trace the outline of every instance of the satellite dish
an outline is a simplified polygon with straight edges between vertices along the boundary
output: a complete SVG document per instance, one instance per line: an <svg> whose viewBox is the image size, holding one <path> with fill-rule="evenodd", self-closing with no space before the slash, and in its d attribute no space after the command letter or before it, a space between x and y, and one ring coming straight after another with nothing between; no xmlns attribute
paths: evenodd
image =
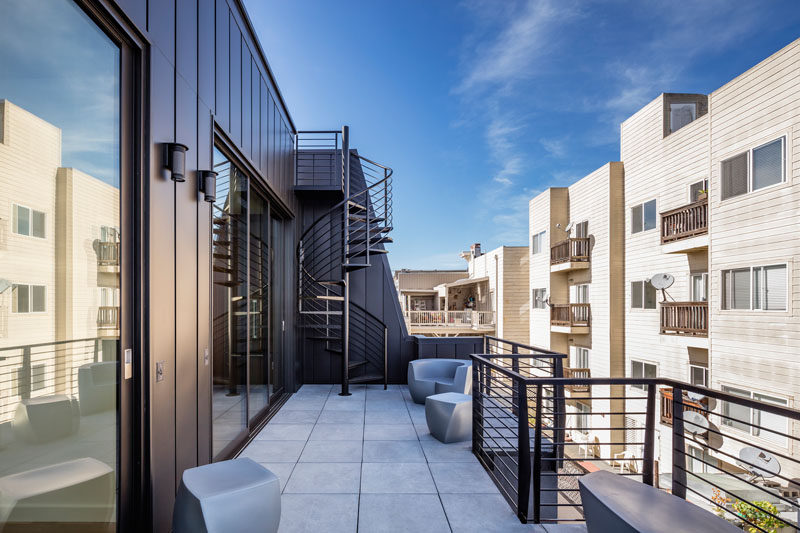
<svg viewBox="0 0 800 533"><path fill-rule="evenodd" d="M653 275L650 280L651 285L656 289L663 290L668 288L674 283L675 279L671 274L665 273L659 273Z"/></svg>
<svg viewBox="0 0 800 533"><path fill-rule="evenodd" d="M11 286L11 284L8 280L4 279L0 279L0 294L2 293L6 290Z"/></svg>
<svg viewBox="0 0 800 533"><path fill-rule="evenodd" d="M707 418L698 412L692 411L683 411L684 427L685 431L694 435L703 434L707 433L709 426L709 422Z"/></svg>
<svg viewBox="0 0 800 533"><path fill-rule="evenodd" d="M574 222L569 222L565 228L563 230L569 233L574 226L575 225Z"/></svg>
<svg viewBox="0 0 800 533"><path fill-rule="evenodd" d="M768 452L755 447L745 447L740 450L739 455L740 460L736 463L751 474L751 481L758 477L766 478L775 476L779 474L781 470L781 466L777 459Z"/></svg>
<svg viewBox="0 0 800 533"><path fill-rule="evenodd" d="M687 392L687 397L691 400L697 402L703 401L702 400L706 397L703 394L695 392Z"/></svg>

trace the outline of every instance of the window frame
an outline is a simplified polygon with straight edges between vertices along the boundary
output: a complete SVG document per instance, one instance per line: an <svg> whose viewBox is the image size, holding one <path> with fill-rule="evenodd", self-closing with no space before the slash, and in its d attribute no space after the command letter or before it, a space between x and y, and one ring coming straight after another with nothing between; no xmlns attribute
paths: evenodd
<svg viewBox="0 0 800 533"><path fill-rule="evenodd" d="M535 255L543 252L544 250L543 242L546 231L541 231L531 235L531 255Z"/></svg>
<svg viewBox="0 0 800 533"><path fill-rule="evenodd" d="M546 288L533 288L531 295L531 305L532 309L547 309L546 298ZM542 296L541 299L541 306L536 306L536 295L537 291L541 291Z"/></svg>
<svg viewBox="0 0 800 533"><path fill-rule="evenodd" d="M761 436L765 432L755 426L763 426L759 414L761 410L743 406L737 406L747 409L749 413L747 429L742 429L734 425L737 421L720 416L720 426L749 436L756 439L786 448L788 448L789 443L789 439L766 430L766 433L770 434L776 439L780 439L781 442ZM764 393L759 391L736 385L720 384L720 390L725 393L745 399L756 400L756 396L769 397L777 400L781 400L784 403L771 402L775 405L790 408L791 404L789 397L777 395L773 393ZM720 414L731 417L729 413L725 412L729 402L722 400L720 403ZM777 431L785 434L789 434L791 430L790 422L784 418L785 428ZM733 392L733 390L744 392L748 392L749 396L739 395ZM744 422L738 422L740 425Z"/></svg>
<svg viewBox="0 0 800 533"><path fill-rule="evenodd" d="M631 235L634 235L644 233L658 229L658 219L659 219L657 198L651 198L651 199L635 204L630 207L631 223ZM649 228L646 227L646 210L645 206L652 202L654 205L655 218L653 227ZM637 231L634 231L634 210L641 207L641 229Z"/></svg>
<svg viewBox="0 0 800 533"><path fill-rule="evenodd" d="M589 363L590 365L591 349L581 346L572 346L572 351L570 360L570 364L571 368L590 368ZM586 364L585 366L579 365L577 364L580 358L585 358ZM582 356L578 355L581 353L585 354Z"/></svg>
<svg viewBox="0 0 800 533"><path fill-rule="evenodd" d="M18 311L13 304L13 295L11 301L10 310L12 314L22 315L37 314L47 314L47 286L45 285L25 283L12 283L11 287L12 293L18 287L22 286L27 287L28 293L28 311ZM41 287L44 292L43 304L44 304L42 311L33 311L33 287Z"/></svg>
<svg viewBox="0 0 800 533"><path fill-rule="evenodd" d="M753 193L767 190L784 185L788 182L787 175L787 151L788 137L786 133L752 147L746 150L738 152L719 161L719 165L720 179L722 175L723 164L743 154L747 154L747 191L741 194L727 197L723 199L723 194L722 185L720 182L720 202L726 202L736 199L745 197ZM755 189L753 188L754 172L754 152L759 149L776 142L781 141L781 181L776 183Z"/></svg>
<svg viewBox="0 0 800 533"><path fill-rule="evenodd" d="M659 374L658 367L658 363L653 362L640 359L630 358L630 377L634 379L638 378L634 374L633 367L634 369L634 364L638 364L642 365L642 375L638 379L651 379L646 377L645 368L647 366L651 366L655 368L655 374L654 378L657 378ZM629 387L646 393L648 389L648 385L638 384L630 384Z"/></svg>
<svg viewBox="0 0 800 533"><path fill-rule="evenodd" d="M698 183L702 183L702 190L708 191L708 183L709 181L707 177L701 179L690 182L687 186L687 199L689 204L691 204L700 201L692 199L692 187Z"/></svg>
<svg viewBox="0 0 800 533"><path fill-rule="evenodd" d="M630 303L629 310L633 310L650 311L658 309L658 302L657 297L658 291L653 287L656 295L655 304L653 307L646 307L647 298L646 287L648 285L652 286L649 280L630 280ZM641 294L642 298L640 303L641 305L637 307L633 305L634 303L634 294L633 285L640 282L642 286Z"/></svg>
<svg viewBox="0 0 800 533"><path fill-rule="evenodd" d="M693 380L692 374L694 369L699 369L703 372L704 378L705 383L697 386L702 386L709 389L710 380L709 371L708 367L697 364L690 363L688 366L688 383L694 385Z"/></svg>
<svg viewBox="0 0 800 533"><path fill-rule="evenodd" d="M708 302L709 290L709 272L697 272L695 273L690 273L689 276L690 300L693 302ZM702 279L704 290L704 299L700 300L696 299L695 290L695 286L694 282L696 277L700 277Z"/></svg>
<svg viewBox="0 0 800 533"><path fill-rule="evenodd" d="M12 219L11 230L14 235L45 240L47 239L47 213L33 208L27 205L18 203L12 202ZM17 209L20 208L28 210L28 228L29 232L27 234L19 233L15 227L14 221L18 219ZM43 230L44 234L42 236L34 235L33 230L33 223L34 213L38 213L42 215L44 219Z"/></svg>
<svg viewBox="0 0 800 533"><path fill-rule="evenodd" d="M791 289L790 282L791 280L789 262L776 262L778 263L762 264L727 268L720 271L720 287L721 291L720 306L720 311L737 311L779 313L786 313L790 312L790 297ZM783 309L765 309L764 306L766 302L766 285L764 282L764 275L765 269L777 267L783 267L784 271L786 291ZM748 269L749 291L749 304L748 308L734 308L728 307L728 291L725 285L726 273ZM754 274L757 269L759 272L759 281L758 286L760 307L754 307L756 286Z"/></svg>

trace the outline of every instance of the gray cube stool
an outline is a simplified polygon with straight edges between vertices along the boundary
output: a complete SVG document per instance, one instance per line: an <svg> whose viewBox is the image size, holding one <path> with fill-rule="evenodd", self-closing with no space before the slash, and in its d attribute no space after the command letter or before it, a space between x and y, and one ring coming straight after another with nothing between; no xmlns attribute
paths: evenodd
<svg viewBox="0 0 800 533"><path fill-rule="evenodd" d="M409 363L407 376L409 391L415 403L424 404L425 398L431 395L449 392L455 392L470 395L472 388L471 360L439 359L432 358L414 360Z"/></svg>
<svg viewBox="0 0 800 533"><path fill-rule="evenodd" d="M277 533L281 511L279 479L270 471L247 457L187 469L183 473L173 512L173 533L221 533L225 532L256 533Z"/></svg>
<svg viewBox="0 0 800 533"><path fill-rule="evenodd" d="M471 395L450 392L428 396L425 402L425 410L427 425L432 435L443 443L450 443L470 440L472 432L472 399Z"/></svg>

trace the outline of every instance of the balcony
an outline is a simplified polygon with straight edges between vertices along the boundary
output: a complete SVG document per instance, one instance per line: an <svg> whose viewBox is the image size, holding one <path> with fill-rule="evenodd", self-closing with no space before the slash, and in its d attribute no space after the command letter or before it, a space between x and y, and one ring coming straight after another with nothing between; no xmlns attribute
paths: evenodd
<svg viewBox="0 0 800 533"><path fill-rule="evenodd" d="M110 330L116 332L119 328L119 307L115 306L101 306L98 308L97 325L98 330Z"/></svg>
<svg viewBox="0 0 800 533"><path fill-rule="evenodd" d="M660 420L662 424L673 426L673 387L665 387L660 389ZM707 418L709 410L708 401L708 397L698 402L689 399L685 392L683 396L684 411L693 411L698 413Z"/></svg>
<svg viewBox="0 0 800 533"><path fill-rule="evenodd" d="M343 192L344 188L342 164L342 153L343 141L342 132L336 131L298 131L296 138L295 163L295 191L322 191Z"/></svg>
<svg viewBox="0 0 800 533"><path fill-rule="evenodd" d="M590 325L591 319L590 304L586 303L574 303L570 304L553 304L550 309L551 321L551 332L574 334L586 334L590 332Z"/></svg>
<svg viewBox="0 0 800 533"><path fill-rule="evenodd" d="M708 198L668 211L661 213L661 237L662 251L666 253L683 253L701 249L708 247Z"/></svg>
<svg viewBox="0 0 800 533"><path fill-rule="evenodd" d="M112 242L96 241L96 250L98 271L103 272L119 272L120 258L119 254L120 246L120 242Z"/></svg>
<svg viewBox="0 0 800 533"><path fill-rule="evenodd" d="M708 323L709 317L708 302L660 302L660 331L663 343L702 348L708 348Z"/></svg>
<svg viewBox="0 0 800 533"><path fill-rule="evenodd" d="M463 311L404 311L404 317L410 334L429 333L456 333L460 331L476 331L489 332L495 329L495 313L491 311L483 311L465 310Z"/></svg>
<svg viewBox="0 0 800 533"><path fill-rule="evenodd" d="M591 378L591 370L588 368L578 368L564 367L563 372L565 378L569 378L586 379ZM570 392L577 393L584 393L589 392L590 386L583 383L576 384L565 385L565 389Z"/></svg>
<svg viewBox="0 0 800 533"><path fill-rule="evenodd" d="M569 238L552 245L550 262L551 266L551 272L556 272L583 269L590 268L590 239L587 237Z"/></svg>

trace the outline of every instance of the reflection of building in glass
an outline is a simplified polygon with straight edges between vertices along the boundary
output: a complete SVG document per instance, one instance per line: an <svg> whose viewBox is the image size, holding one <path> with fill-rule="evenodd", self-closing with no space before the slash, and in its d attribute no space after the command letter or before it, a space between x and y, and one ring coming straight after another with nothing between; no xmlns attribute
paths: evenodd
<svg viewBox="0 0 800 533"><path fill-rule="evenodd" d="M62 130L6 100L0 100L0 255L0 374L0 439L11 431L6 426L14 416L17 405L22 398L61 394L78 395L78 368L85 363L116 359L115 347L119 332L118 316L119 296L119 189L77 169L61 167Z"/></svg>

